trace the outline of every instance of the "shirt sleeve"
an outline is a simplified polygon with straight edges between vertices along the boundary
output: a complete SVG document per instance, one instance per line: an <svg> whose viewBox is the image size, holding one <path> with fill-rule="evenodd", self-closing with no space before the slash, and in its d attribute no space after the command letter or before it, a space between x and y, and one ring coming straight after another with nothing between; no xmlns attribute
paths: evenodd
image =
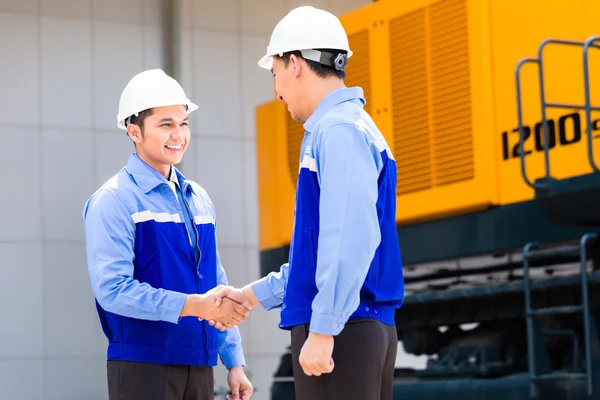
<svg viewBox="0 0 600 400"><path fill-rule="evenodd" d="M111 190L102 190L90 198L86 204L83 212L88 270L92 288L98 302L105 311L132 318L178 323L187 294L153 287L146 283L142 283L133 278L134 264L135 223L122 201Z"/></svg>
<svg viewBox="0 0 600 400"><path fill-rule="evenodd" d="M261 305L266 310L270 310L282 307L286 283L288 278L289 264L287 262L281 266L280 271L270 273L266 276L250 284L250 286L254 294Z"/></svg>
<svg viewBox="0 0 600 400"><path fill-rule="evenodd" d="M381 237L376 205L378 196L379 154L362 131L352 124L340 124L325 130L317 140L316 153L317 174L320 186L320 198L319 211L320 215L316 275L317 294L313 301L310 330L317 333L336 335L342 330L349 317L357 308L360 301L360 292Z"/></svg>
<svg viewBox="0 0 600 400"><path fill-rule="evenodd" d="M218 332L218 350L222 362L227 369L230 369L235 366L245 366L245 360L243 352L242 341L238 327L234 327ZM228 280L220 259L216 230L216 214L213 206L213 218L215 222L215 247L217 262L217 285L228 285Z"/></svg>

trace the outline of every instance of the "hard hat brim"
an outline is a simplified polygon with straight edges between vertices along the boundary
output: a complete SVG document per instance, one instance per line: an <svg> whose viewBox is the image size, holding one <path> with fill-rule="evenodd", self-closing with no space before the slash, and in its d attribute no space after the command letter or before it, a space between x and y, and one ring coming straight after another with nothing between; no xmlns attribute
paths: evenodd
<svg viewBox="0 0 600 400"><path fill-rule="evenodd" d="M262 68L266 69L267 70L271 70L272 68L273 60L273 56L267 54L261 58L258 62L258 65Z"/></svg>
<svg viewBox="0 0 600 400"><path fill-rule="evenodd" d="M187 110L186 111L188 115L192 112L198 110L199 106L191 101L187 101L185 104L181 104L187 106ZM126 130L127 129L124 123L125 121L129 116L125 118L118 121L117 127L122 130ZM149 108L153 108L167 106L178 105L176 104L169 104L171 105L161 104L163 105L159 105Z"/></svg>

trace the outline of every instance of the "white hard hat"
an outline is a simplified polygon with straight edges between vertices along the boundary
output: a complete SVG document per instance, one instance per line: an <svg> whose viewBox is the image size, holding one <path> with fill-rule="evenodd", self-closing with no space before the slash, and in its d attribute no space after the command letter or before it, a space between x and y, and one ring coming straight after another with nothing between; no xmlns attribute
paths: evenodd
<svg viewBox="0 0 600 400"><path fill-rule="evenodd" d="M304 58L338 67L338 69L343 69L347 63L346 59L352 56L352 52L349 47L348 37L339 19L334 15L324 10L315 8L311 6L302 6L291 11L277 24L272 33L266 54L259 60L258 65L263 68L270 70L272 66L272 56L281 55L286 52L295 51L301 51ZM324 54L314 49L323 49L342 50L347 52L346 56Z"/></svg>
<svg viewBox="0 0 600 400"><path fill-rule="evenodd" d="M198 109L198 106L190 101L179 83L160 69L153 69L144 71L134 76L125 87L121 95L119 103L119 111L117 117L117 127L124 130L126 129L125 120L133 115L137 115L142 111L152 108L165 106L182 105L186 107L188 114Z"/></svg>

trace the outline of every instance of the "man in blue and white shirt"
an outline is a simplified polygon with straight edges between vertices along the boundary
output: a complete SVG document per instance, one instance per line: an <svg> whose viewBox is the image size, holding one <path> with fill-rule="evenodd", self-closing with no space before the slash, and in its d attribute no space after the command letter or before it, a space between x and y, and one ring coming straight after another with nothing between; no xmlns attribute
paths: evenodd
<svg viewBox="0 0 600 400"><path fill-rule="evenodd" d="M241 289L223 288L217 296L229 296L252 307L260 304L266 309L281 308L281 328L291 330L292 357L297 400L354 399L360 400L391 399L398 340L394 317L404 298L404 285L401 257L396 228L396 163L383 135L363 108L365 101L361 87L344 87L344 69L351 54L346 33L338 18L328 12L311 7L298 7L282 19L274 29L266 54L259 62L259 66L272 71L278 96L287 106L293 120L304 123L305 133L300 151L294 223L289 260L279 271Z"/></svg>
<svg viewBox="0 0 600 400"><path fill-rule="evenodd" d="M247 308L230 300L217 306L212 295L218 285L227 285L227 278L220 261L217 245L215 209L206 191L196 183L189 180L173 166L181 161L191 139L187 115L199 107L187 98L180 84L160 70L147 70L133 77L123 91L119 102L118 127L126 131L135 146L126 166L97 190L86 203L83 211L90 281L95 295L101 326L108 340L107 365L109 399L158 400L201 400L214 398L213 368L219 356L229 372L228 380L234 399L249 400L253 389L242 368L245 364L238 325L250 313ZM205 320L219 321L219 331Z"/></svg>

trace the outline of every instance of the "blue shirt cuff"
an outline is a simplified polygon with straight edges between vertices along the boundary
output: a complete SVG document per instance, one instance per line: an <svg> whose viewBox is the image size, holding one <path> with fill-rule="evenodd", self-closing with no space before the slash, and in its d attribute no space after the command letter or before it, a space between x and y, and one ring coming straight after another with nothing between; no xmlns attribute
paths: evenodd
<svg viewBox="0 0 600 400"><path fill-rule="evenodd" d="M170 292L166 297L166 302L164 303L164 307L162 307L161 320L173 323L178 323L180 319L181 314L187 295L188 294L177 292Z"/></svg>
<svg viewBox="0 0 600 400"><path fill-rule="evenodd" d="M220 356L223 363L228 370L236 366L245 366L245 360L242 347L241 345L233 345L235 346L230 346L220 352Z"/></svg>
<svg viewBox="0 0 600 400"><path fill-rule="evenodd" d="M261 305L265 310L270 310L279 306L280 306L280 302L277 297L273 293L271 289L268 284L267 277L261 279L250 284L250 288L251 288L255 296Z"/></svg>
<svg viewBox="0 0 600 400"><path fill-rule="evenodd" d="M340 333L344 327L347 320L340 317L331 316L329 315L317 314L313 312L311 317L310 326L310 331L321 334L332 335L334 336Z"/></svg>

